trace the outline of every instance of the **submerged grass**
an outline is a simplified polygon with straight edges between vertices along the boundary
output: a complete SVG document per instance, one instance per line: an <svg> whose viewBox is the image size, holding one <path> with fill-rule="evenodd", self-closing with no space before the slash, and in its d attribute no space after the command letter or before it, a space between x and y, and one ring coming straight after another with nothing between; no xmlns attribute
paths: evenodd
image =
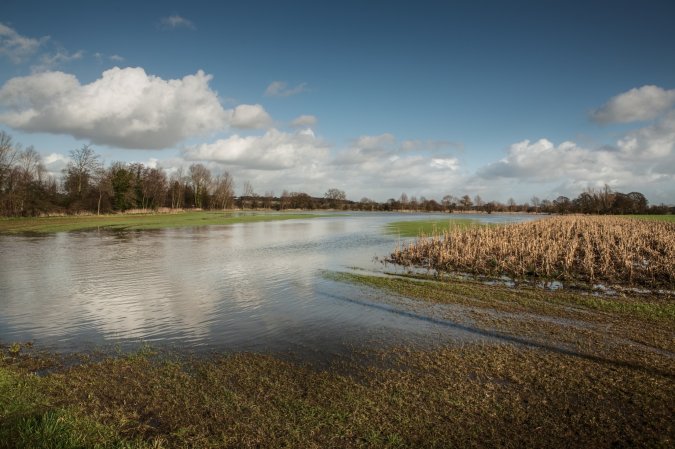
<svg viewBox="0 0 675 449"><path fill-rule="evenodd" d="M386 224L386 232L390 234L399 235L402 237L417 237L421 235L429 235L446 231L450 229L461 228L465 228L478 225L479 221L477 220L461 218L437 218L439 219L427 220L399 221Z"/></svg>
<svg viewBox="0 0 675 449"><path fill-rule="evenodd" d="M539 288L522 286L518 288L495 285L486 285L480 282L455 279L448 281L438 281L426 276L405 277L376 276L343 272L325 272L324 276L333 280L369 286L386 290L392 293L427 302L443 304L457 304L517 313L546 313L566 317L578 317L580 309L610 313L620 317L639 319L644 321L661 323L675 328L675 304L669 296L638 295L626 296L603 296L562 290L550 291Z"/></svg>
<svg viewBox="0 0 675 449"><path fill-rule="evenodd" d="M226 225L238 223L314 218L324 216L317 214L278 213L260 213L242 214L221 212L199 211L189 211L191 212L146 214L125 214L92 216L73 216L26 218L6 218L0 219L0 234L31 233L50 233L97 229L128 230L138 230L172 228L193 227L212 225Z"/></svg>
<svg viewBox="0 0 675 449"><path fill-rule="evenodd" d="M586 217L574 216L551 218L534 222L443 231L430 238L424 238L396 250L390 256L389 261L401 265L428 268L446 272L460 272L498 277L505 275L515 279L538 278L543 279L641 287L671 290L675 288L675 223L612 217Z"/></svg>

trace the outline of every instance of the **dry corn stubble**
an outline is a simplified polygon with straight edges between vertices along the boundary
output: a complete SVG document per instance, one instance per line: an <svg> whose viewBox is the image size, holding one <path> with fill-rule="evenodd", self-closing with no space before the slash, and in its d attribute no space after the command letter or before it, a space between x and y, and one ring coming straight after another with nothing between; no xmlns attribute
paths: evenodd
<svg viewBox="0 0 675 449"><path fill-rule="evenodd" d="M483 226L463 229L455 228L428 237L424 236L404 247L395 249L388 261L401 265L422 267L443 271L472 273L477 275L500 276L504 275L517 279L533 278L672 290L675 286L675 223L637 220L628 218L599 216L558 217L525 223L494 226Z"/></svg>

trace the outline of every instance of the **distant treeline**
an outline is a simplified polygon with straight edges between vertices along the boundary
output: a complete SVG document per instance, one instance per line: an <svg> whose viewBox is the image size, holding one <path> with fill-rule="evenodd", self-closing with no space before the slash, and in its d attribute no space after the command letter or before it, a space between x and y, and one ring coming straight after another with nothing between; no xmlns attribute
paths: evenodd
<svg viewBox="0 0 675 449"><path fill-rule="evenodd" d="M70 152L70 159L60 178L48 176L39 153L32 147L22 148L7 133L0 131L0 216L34 216L50 214L100 213L121 212L133 209L205 209L260 208L277 210L296 209L329 209L375 211L408 211L451 212L455 211L560 213L615 214L658 214L675 213L675 206L649 205L643 194L636 192L626 194L612 191L608 186L599 190L588 189L572 200L563 196L550 200L533 197L529 203L517 204L512 198L505 204L495 201L485 201L477 194L473 199L468 195L458 197L447 195L440 201L403 194L397 199L392 198L384 202L378 202L365 197L358 201L348 200L344 191L334 188L329 188L323 197L314 197L306 193L285 191L277 197L271 190L259 195L249 182L244 182L241 194L236 197L233 178L225 171L215 176L204 164L196 163L168 174L161 168L145 166L141 163L114 162L106 168L92 148L87 145Z"/></svg>

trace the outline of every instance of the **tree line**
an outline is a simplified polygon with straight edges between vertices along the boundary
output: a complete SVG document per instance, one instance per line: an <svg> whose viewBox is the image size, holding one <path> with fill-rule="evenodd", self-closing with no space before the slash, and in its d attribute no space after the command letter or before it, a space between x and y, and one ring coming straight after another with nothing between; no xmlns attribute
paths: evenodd
<svg viewBox="0 0 675 449"><path fill-rule="evenodd" d="M236 197L233 178L227 171L214 175L209 168L198 162L167 174L162 168L147 166L141 163L114 162L106 168L99 155L88 145L71 151L67 165L59 179L48 175L39 153L31 146L25 148L13 142L10 135L0 130L0 216L36 216L50 214L102 213L121 212L137 209L156 210L161 208L182 209L206 209L259 208L279 210L292 209L330 209L371 211L488 212L509 212L615 214L675 213L674 207L649 205L647 199L639 192L623 193L612 191L607 185L602 189L588 189L574 199L561 196L552 201L534 196L529 203L518 204L511 198L505 204L495 201L485 201L480 197L445 195L440 201L404 194L381 203L365 197L358 201L348 200L344 191L334 188L329 188L321 198L302 192L284 190L278 197L271 191L257 193L250 182L244 182L241 194Z"/></svg>

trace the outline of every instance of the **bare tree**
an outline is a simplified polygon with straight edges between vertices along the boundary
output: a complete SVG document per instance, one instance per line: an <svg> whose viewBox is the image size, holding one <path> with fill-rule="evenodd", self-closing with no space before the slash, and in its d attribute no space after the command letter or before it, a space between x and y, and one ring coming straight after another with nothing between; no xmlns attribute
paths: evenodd
<svg viewBox="0 0 675 449"><path fill-rule="evenodd" d="M200 163L190 165L189 170L191 183L194 190L195 202L195 207L202 208L204 204L205 197L207 194L209 185L211 181L211 174L210 170Z"/></svg>
<svg viewBox="0 0 675 449"><path fill-rule="evenodd" d="M233 179L227 171L225 171L214 180L214 188L212 198L214 206L219 209L228 209L233 207L234 189L233 187L234 183Z"/></svg>
<svg viewBox="0 0 675 449"><path fill-rule="evenodd" d="M17 150L12 142L12 137L3 131L0 131L0 192L1 194L5 186L5 182L10 172L16 157Z"/></svg>
<svg viewBox="0 0 675 449"><path fill-rule="evenodd" d="M181 167L171 174L170 180L170 184L171 208L176 209L182 208L184 199L185 191L185 186L187 181L184 175L183 167Z"/></svg>
<svg viewBox="0 0 675 449"><path fill-rule="evenodd" d="M463 210L465 210L470 209L473 205L473 203L469 195L464 195L460 200L459 202Z"/></svg>
<svg viewBox="0 0 675 449"><path fill-rule="evenodd" d="M324 197L329 203L329 207L334 208L339 208L346 199L346 196L345 192L336 188L331 188L325 193Z"/></svg>
<svg viewBox="0 0 675 449"><path fill-rule="evenodd" d="M67 190L72 194L75 194L78 198L82 198L84 192L89 186L90 180L95 172L102 167L99 157L89 145L83 145L82 148L70 151L70 160L65 170L66 177L65 182Z"/></svg>

